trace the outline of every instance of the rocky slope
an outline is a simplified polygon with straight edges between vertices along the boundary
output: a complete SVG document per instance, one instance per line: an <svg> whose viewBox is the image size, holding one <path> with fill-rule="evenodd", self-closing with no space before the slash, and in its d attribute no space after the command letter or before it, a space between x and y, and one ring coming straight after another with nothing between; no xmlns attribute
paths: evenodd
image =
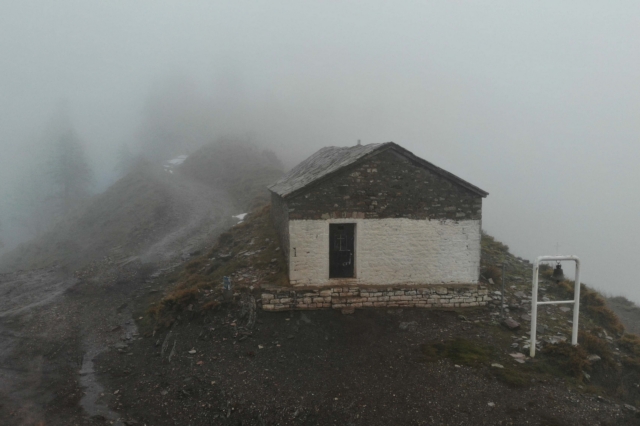
<svg viewBox="0 0 640 426"><path fill-rule="evenodd" d="M267 313L260 309L259 288L279 270L261 254L279 260L267 240L269 222L260 210L229 231L209 252L192 261L191 265L158 278L165 294L140 301L135 307L140 339L124 340L96 359L96 371L105 388L105 403L126 421L151 424L296 424L509 424L522 423L551 425L606 424L638 424L640 340L623 332L615 316L609 316L600 296L585 287L579 348L564 343L570 337L570 313L555 307L540 311L539 355L533 360L527 356L530 297L531 264L510 254L507 247L487 236L483 237L483 276L497 283L496 264L507 263L506 314L521 324L514 330L501 325L499 285L487 282L495 299L487 308L451 310L387 309L357 310L352 316L330 311ZM570 283L552 284L542 274L541 297L564 298ZM236 296L225 299L215 272L221 270L234 278Z"/></svg>
<svg viewBox="0 0 640 426"><path fill-rule="evenodd" d="M251 144L223 140L203 147L188 157L183 164L170 172L146 163L140 163L135 170L118 181L103 193L96 196L61 220L45 234L0 257L0 271L25 270L55 266L71 271L85 266L106 256L122 260L148 251L146 261L152 261L162 257L163 245L176 243L186 232L206 229L205 221L212 223L224 219L231 225L228 215L217 217L210 212L221 206L234 214L241 213L257 204L264 204L268 198L266 187L282 176L282 165L272 152L262 150ZM187 254L191 248L182 247Z"/></svg>
<svg viewBox="0 0 640 426"><path fill-rule="evenodd" d="M456 424L633 425L640 421L636 408L640 403L640 338L628 333L600 295L585 286L582 291L580 347L569 346L571 313L553 305L540 310L537 358L528 358L531 264L510 254L506 246L485 235L482 242L482 274L494 298L488 307L455 310L387 309L358 310L351 316L332 311L266 313L260 309L260 289L262 285L286 284L286 268L266 209L256 209L233 228L231 216L252 203L244 196L262 193L269 180L259 170L272 170L270 161L242 182L248 187L236 189L232 181L224 181L230 173L245 176L252 168L223 168L224 159L216 159L219 170L211 170L197 156L172 173L141 170L119 182L67 224L62 224L37 245L22 247L22 255L12 254L13 271L0 276L0 423L68 425L277 424ZM552 284L546 270L542 271L540 298L567 299L573 283ZM505 315L519 324L512 329L504 326L500 313L500 264L507 263ZM222 276L231 276L235 294L225 294L221 288ZM48 267L25 272L14 270L35 265ZM214 147L208 151L214 158L225 152Z"/></svg>
<svg viewBox="0 0 640 426"><path fill-rule="evenodd" d="M121 347L124 342L136 341L139 335L135 319L142 317L135 309L165 291L166 283L160 278L182 268L183 264L209 249L217 236L238 221L231 216L238 214L239 198L225 189L190 177L176 169L172 174L150 166L136 170L67 218L39 240L30 242L4 258L3 263L8 272L0 273L0 425L70 425L121 424L118 412L108 405L104 397L105 390L95 374L94 359L110 346ZM240 169L250 175L251 191L261 191L271 182L251 175L251 170Z"/></svg>

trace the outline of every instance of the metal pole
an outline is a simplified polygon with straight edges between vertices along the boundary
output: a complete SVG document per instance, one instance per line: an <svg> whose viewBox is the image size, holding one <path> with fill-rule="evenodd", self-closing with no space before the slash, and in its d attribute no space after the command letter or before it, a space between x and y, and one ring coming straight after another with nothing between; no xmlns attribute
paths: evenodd
<svg viewBox="0 0 640 426"><path fill-rule="evenodd" d="M578 335L579 306L580 304L580 259L576 256L539 256L534 263L533 274L532 303L531 322L531 333L530 354L531 358L535 356L535 346L537 327L537 306L541 304L543 305L556 304L574 304L572 331L572 345L577 345ZM538 292L538 281L539 265L541 261L574 261L576 265L575 274L574 299L567 301L559 301L537 302Z"/></svg>
<svg viewBox="0 0 640 426"><path fill-rule="evenodd" d="M578 331L579 312L580 298L580 263L579 259L576 259L575 279L574 296L573 318L572 331L572 345L577 345Z"/></svg>
<svg viewBox="0 0 640 426"><path fill-rule="evenodd" d="M502 283L501 302L501 318L503 319L505 318L504 311L504 304L505 284L505 264L503 261L502 266Z"/></svg>
<svg viewBox="0 0 640 426"><path fill-rule="evenodd" d="M538 286L539 264L540 259L538 258L535 262L533 268L533 277L532 300L531 320L530 343L530 357L534 358L535 354L536 344L537 320L537 306Z"/></svg>

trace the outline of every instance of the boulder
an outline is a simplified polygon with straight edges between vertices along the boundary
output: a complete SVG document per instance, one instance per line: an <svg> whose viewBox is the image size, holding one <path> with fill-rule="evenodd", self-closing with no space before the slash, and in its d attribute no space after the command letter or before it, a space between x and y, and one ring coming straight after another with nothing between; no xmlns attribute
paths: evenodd
<svg viewBox="0 0 640 426"><path fill-rule="evenodd" d="M520 328L520 324L511 318L506 318L508 319L503 320L501 324L510 330L516 330Z"/></svg>

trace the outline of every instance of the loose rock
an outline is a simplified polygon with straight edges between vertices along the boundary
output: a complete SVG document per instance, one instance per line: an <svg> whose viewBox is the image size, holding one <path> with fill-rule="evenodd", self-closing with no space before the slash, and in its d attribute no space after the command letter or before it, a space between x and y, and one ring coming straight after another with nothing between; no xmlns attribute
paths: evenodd
<svg viewBox="0 0 640 426"><path fill-rule="evenodd" d="M404 331L407 330L415 330L417 327L417 322L413 321L409 322L401 322L399 326L400 329Z"/></svg>
<svg viewBox="0 0 640 426"><path fill-rule="evenodd" d="M511 330L516 330L520 328L520 324L511 318L506 318L508 319L503 320L501 324L507 328Z"/></svg>

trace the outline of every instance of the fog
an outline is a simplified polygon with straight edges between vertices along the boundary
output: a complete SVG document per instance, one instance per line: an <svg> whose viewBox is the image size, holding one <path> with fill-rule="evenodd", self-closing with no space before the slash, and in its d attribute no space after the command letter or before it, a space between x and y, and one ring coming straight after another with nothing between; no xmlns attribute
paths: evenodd
<svg viewBox="0 0 640 426"><path fill-rule="evenodd" d="M640 241L639 145L640 123L640 5L636 2L427 2L301 2L123 1L95 2L89 1L2 1L0 22L0 235L8 249L26 237L11 217L8 194L24 185L24 172L47 144L47 131L62 108L86 149L94 174L93 192L101 191L117 178L116 159L123 145L161 161L180 151L191 152L201 144L228 134L272 148L289 168L323 146L392 141L490 192L483 211L483 229L510 246L516 254L531 259L544 254L575 254L583 259L583 280L610 294L623 294L640 303L640 291L633 272Z"/></svg>

